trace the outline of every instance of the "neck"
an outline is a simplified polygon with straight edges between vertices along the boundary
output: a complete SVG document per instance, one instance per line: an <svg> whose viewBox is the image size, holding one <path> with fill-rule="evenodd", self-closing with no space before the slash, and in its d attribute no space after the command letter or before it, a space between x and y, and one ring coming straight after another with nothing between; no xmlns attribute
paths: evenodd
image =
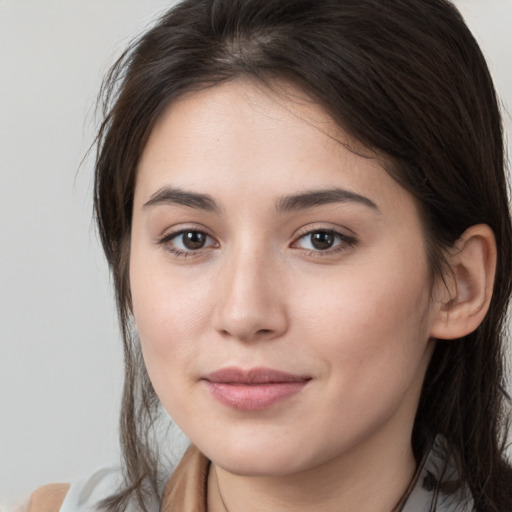
<svg viewBox="0 0 512 512"><path fill-rule="evenodd" d="M292 510L301 512L392 512L406 491L413 477L416 466L410 443L389 443L389 439L375 439L365 445L364 450L355 449L311 469L290 475L266 477L236 475L211 464L208 482L208 512L282 512Z"/></svg>

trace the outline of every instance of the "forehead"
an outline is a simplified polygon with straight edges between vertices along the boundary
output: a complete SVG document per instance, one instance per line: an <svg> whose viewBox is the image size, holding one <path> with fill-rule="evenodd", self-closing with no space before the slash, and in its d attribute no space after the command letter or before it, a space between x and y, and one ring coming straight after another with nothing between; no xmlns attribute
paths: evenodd
<svg viewBox="0 0 512 512"><path fill-rule="evenodd" d="M336 186L381 199L393 194L408 195L384 169L381 159L344 132L325 110L299 89L283 82L274 83L271 89L260 83L247 79L238 79L199 91L187 93L169 105L153 128L139 164L135 196L146 199L162 186L181 187L215 195L225 195L229 190L241 194L247 192L252 199L263 200L267 197L293 193L305 189L315 189Z"/></svg>

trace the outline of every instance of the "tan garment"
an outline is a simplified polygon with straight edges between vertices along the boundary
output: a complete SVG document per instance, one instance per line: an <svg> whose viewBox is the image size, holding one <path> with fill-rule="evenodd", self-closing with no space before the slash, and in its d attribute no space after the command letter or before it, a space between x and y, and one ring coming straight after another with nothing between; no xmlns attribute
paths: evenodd
<svg viewBox="0 0 512 512"><path fill-rule="evenodd" d="M210 462L197 448L191 446L186 452L178 466L167 483L163 495L161 507L161 512L169 512L173 511L188 512L206 512L207 480Z"/></svg>
<svg viewBox="0 0 512 512"><path fill-rule="evenodd" d="M56 512L59 510L70 487L70 484L49 484L38 489L32 494L29 505L28 512Z"/></svg>

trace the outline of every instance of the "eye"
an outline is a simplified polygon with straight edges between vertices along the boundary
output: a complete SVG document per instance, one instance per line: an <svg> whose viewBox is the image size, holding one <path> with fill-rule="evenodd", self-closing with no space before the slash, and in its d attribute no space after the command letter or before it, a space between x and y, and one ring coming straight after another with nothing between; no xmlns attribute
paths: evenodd
<svg viewBox="0 0 512 512"><path fill-rule="evenodd" d="M355 245L356 241L353 237L348 236L331 229L325 229L323 230L319 230L311 231L301 236L293 245L302 249L314 252L331 252Z"/></svg>
<svg viewBox="0 0 512 512"><path fill-rule="evenodd" d="M183 249L193 250L197 250L203 248L206 244L209 237L205 233L198 231L187 231L177 235L173 239L175 243L181 245Z"/></svg>
<svg viewBox="0 0 512 512"><path fill-rule="evenodd" d="M170 252L179 256L186 255L190 253L199 251L206 248L216 246L215 240L205 232L197 230L182 230L178 232L167 234L158 242L166 247Z"/></svg>

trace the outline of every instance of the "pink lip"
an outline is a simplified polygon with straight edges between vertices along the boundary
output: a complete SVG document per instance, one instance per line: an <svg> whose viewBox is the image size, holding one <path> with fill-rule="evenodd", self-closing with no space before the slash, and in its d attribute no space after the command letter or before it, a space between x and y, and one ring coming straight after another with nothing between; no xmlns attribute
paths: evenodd
<svg viewBox="0 0 512 512"><path fill-rule="evenodd" d="M275 370L264 368L257 368L246 370L230 367L209 374L202 379L214 397L222 403L235 409L251 411L264 409L297 393L309 382L312 378L299 375L295 375Z"/></svg>

